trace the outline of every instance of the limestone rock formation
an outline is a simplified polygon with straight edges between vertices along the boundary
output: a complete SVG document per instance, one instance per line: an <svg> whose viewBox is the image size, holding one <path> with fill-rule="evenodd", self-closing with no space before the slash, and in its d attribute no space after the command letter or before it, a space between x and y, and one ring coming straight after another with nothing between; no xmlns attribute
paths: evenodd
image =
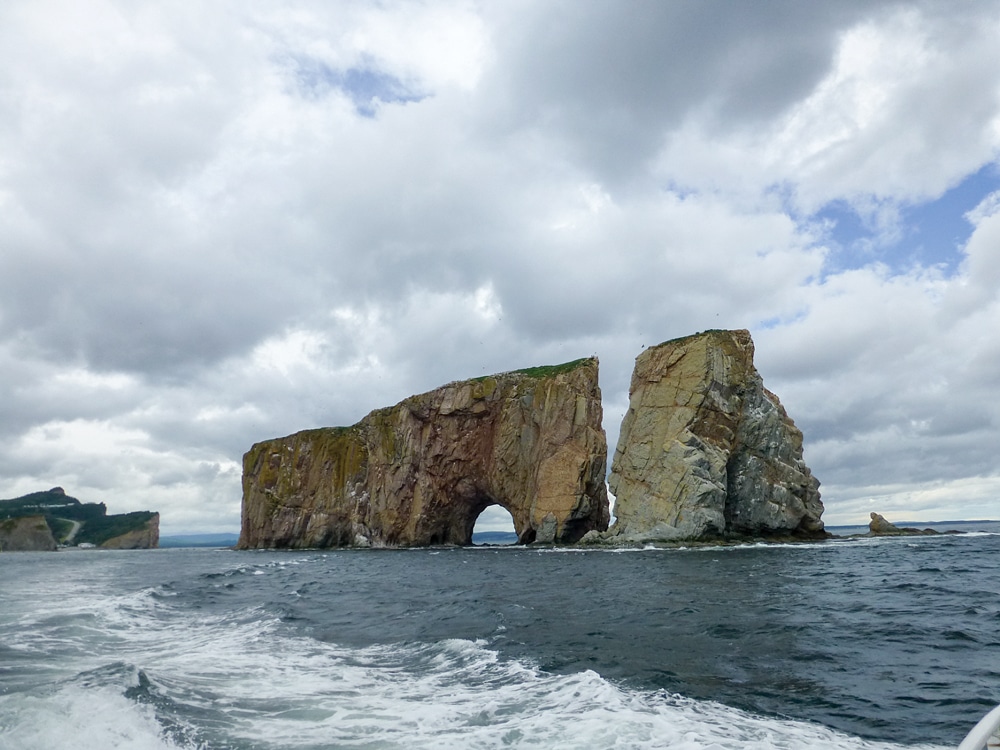
<svg viewBox="0 0 1000 750"><path fill-rule="evenodd" d="M825 537L818 483L802 459L802 436L774 394L765 389L753 362L754 346L748 331L707 331L647 349L637 358L630 389L630 405L623 422L609 483L616 500L616 523L609 535L615 541L669 541L754 536Z"/></svg>
<svg viewBox="0 0 1000 750"><path fill-rule="evenodd" d="M153 512L147 521L138 527L107 540L99 545L102 549L117 549L121 550L144 549L154 549L158 547L159 539L159 513Z"/></svg>
<svg viewBox="0 0 1000 750"><path fill-rule="evenodd" d="M54 551L57 547L57 543L43 515L34 515L0 520L0 552L25 551Z"/></svg>
<svg viewBox="0 0 1000 750"><path fill-rule="evenodd" d="M244 455L242 525L239 548L286 547L469 545L478 514L495 503L510 511L520 542L573 543L590 530L606 530L609 518L605 479L607 458L596 357L552 367L536 368L454 383L371 413L352 427L314 429L256 444Z"/></svg>

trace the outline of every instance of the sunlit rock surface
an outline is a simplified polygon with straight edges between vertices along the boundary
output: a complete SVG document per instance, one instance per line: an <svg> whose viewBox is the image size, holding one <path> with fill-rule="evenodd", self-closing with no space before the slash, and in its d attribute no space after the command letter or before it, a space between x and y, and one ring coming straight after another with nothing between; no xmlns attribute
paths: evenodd
<svg viewBox="0 0 1000 750"><path fill-rule="evenodd" d="M256 444L244 455L241 548L295 547L469 545L478 514L495 503L510 511L520 542L573 543L589 531L607 529L609 514L605 480L607 457L596 357L556 366L535 368L454 383L371 413L354 426L310 430Z"/></svg>
<svg viewBox="0 0 1000 750"><path fill-rule="evenodd" d="M746 536L824 537L819 484L803 461L802 436L774 394L765 389L753 362L754 346L748 331L708 331L648 348L637 358L630 388L630 406L623 421L609 483L616 500L616 523L605 539L619 542L692 540Z"/></svg>

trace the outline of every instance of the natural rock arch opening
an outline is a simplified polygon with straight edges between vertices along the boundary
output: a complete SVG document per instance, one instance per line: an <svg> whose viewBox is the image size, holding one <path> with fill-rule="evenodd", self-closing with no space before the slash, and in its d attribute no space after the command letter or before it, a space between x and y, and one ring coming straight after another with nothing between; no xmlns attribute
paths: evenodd
<svg viewBox="0 0 1000 750"><path fill-rule="evenodd" d="M474 522L472 536L472 544L508 545L517 544L518 538L513 517L510 511L500 504L496 503L487 506L479 513Z"/></svg>
<svg viewBox="0 0 1000 750"><path fill-rule="evenodd" d="M605 531L608 521L605 477L607 458L596 357L553 366L533 368L457 382L372 412L353 426L312 429L255 444L244 457L244 495L240 548L281 547L470 545L477 518L488 508L499 504L511 514L519 543L574 543L590 530Z"/></svg>

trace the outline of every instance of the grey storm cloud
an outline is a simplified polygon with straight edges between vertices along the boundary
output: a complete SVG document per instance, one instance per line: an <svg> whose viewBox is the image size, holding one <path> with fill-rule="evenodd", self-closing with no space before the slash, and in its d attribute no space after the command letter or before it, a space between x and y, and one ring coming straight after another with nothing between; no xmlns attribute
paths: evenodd
<svg viewBox="0 0 1000 750"><path fill-rule="evenodd" d="M774 117L812 91L831 67L839 34L850 24L878 10L874 3L805 4L792 2L732 3L712 0L708 2L569 3L547 3L505 20L520 31L507 30L505 51L511 62L501 86L510 126L556 130L601 178L613 181L630 179L658 149L666 135L694 113L719 130L748 128Z"/></svg>

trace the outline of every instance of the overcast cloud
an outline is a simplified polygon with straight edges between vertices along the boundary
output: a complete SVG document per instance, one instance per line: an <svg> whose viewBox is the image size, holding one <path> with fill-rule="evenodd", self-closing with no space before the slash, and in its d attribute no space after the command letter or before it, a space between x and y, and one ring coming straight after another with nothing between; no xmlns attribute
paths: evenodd
<svg viewBox="0 0 1000 750"><path fill-rule="evenodd" d="M598 354L611 450L625 409L632 362L642 347L708 328L749 328L757 345L757 367L805 434L806 460L821 481L827 524L864 522L872 509L900 521L1000 517L1000 3L996 2L526 2L130 2L15 0L0 6L0 435L0 498L60 485L84 501L105 501L113 512L159 509L163 533L239 529L241 455L256 441L311 427L354 423L369 411L456 379Z"/></svg>

